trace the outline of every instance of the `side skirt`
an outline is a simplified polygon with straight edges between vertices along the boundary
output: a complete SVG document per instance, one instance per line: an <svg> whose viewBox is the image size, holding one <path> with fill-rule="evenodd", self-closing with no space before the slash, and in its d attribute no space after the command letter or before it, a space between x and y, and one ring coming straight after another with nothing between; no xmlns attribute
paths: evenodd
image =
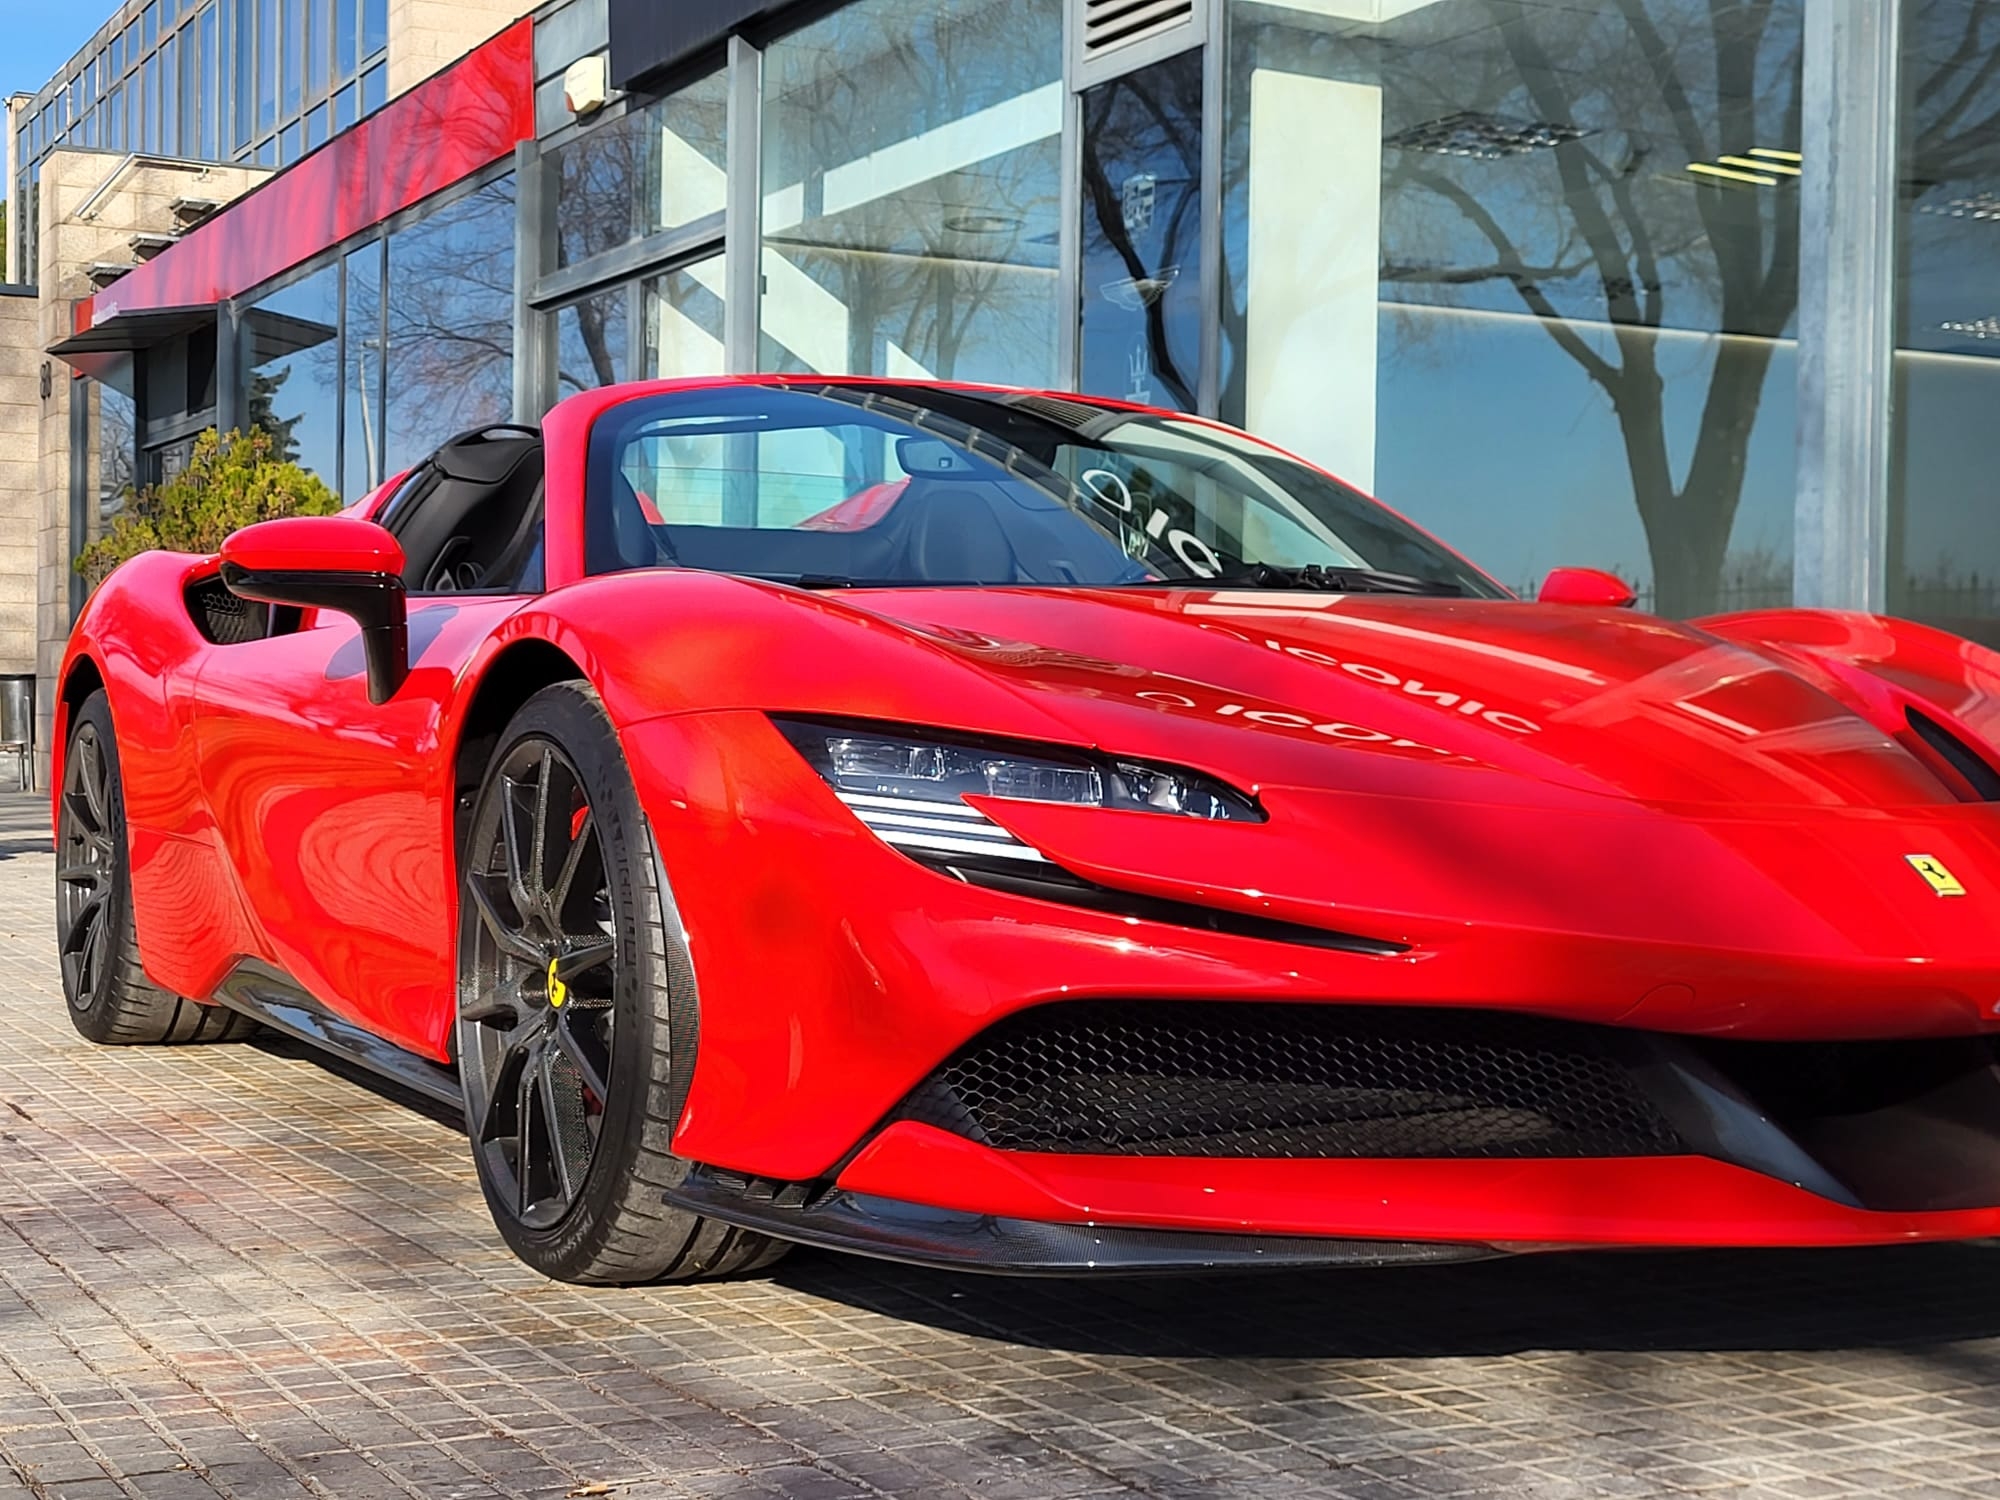
<svg viewBox="0 0 2000 1500"><path fill-rule="evenodd" d="M459 1109L464 1101L456 1072L405 1050L330 1012L287 974L262 963L246 959L225 978L213 999L277 1032L380 1075L432 1101Z"/></svg>
<svg viewBox="0 0 2000 1500"><path fill-rule="evenodd" d="M698 1166L665 1196L667 1203L721 1222L799 1243L932 1268L1022 1276L1162 1275L1436 1264L1490 1258L1500 1253L1484 1246L1321 1239L1295 1236L1234 1235L1041 1222L947 1210L833 1189L808 1198L793 1184L778 1185Z"/></svg>

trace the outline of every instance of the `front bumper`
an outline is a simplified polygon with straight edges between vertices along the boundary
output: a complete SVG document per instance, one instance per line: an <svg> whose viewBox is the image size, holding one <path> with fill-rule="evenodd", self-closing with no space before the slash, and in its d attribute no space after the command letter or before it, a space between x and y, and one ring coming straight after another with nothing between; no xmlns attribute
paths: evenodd
<svg viewBox="0 0 2000 1500"><path fill-rule="evenodd" d="M798 1238L903 1258L1013 1270L1095 1269L1109 1257L1138 1270L1217 1264L1328 1263L1587 1245L1845 1245L2000 1235L2000 1072L1942 1096L1928 1087L1816 1109L1803 1134L1782 1109L1672 1061L1690 1034L1822 1043L1927 1037L1951 1046L1989 1047L2000 963L1968 938L1945 963L1858 952L1835 932L1816 950L1767 951L1564 925L1552 896L1541 927L1350 913L1352 931L1409 944L1393 954L1341 951L1119 917L957 882L919 865L861 828L761 714L688 714L626 727L626 747L688 935L701 995L700 1052L673 1149L713 1171L681 1191L712 1216ZM952 1058L1014 1017L1082 1002L1186 1010L1190 1005L1450 1017L1472 1010L1599 1032L1663 1052L1673 1136L1630 1147L1609 1130L1551 1132L1528 1149L1453 1151L1374 1142L1321 1152L1309 1142L1177 1154L1136 1140L1106 1151L1051 1135L1021 1144L910 1111L910 1103ZM1211 839L1218 866L1239 840L1286 839L1273 857L1293 872L1343 846L1282 829L1179 828L1142 814L1101 814L1130 820L1132 840ZM1115 1257L1090 1238L1112 1231L1223 1237L1229 1243L1122 1241ZM1197 902L1253 897L1233 883L1147 892ZM1490 861L1470 881L1481 890L1506 891ZM1662 1081L1656 1058L1639 1060L1650 1097Z"/></svg>
<svg viewBox="0 0 2000 1500"><path fill-rule="evenodd" d="M1847 1206L1742 1167L1698 1157L1512 1162L1416 1161L1214 1161L1048 1156L994 1151L923 1125L906 1122L889 1127L828 1187L782 1184L701 1167L666 1197L674 1205L795 1242L911 1264L1010 1275L1143 1275L1430 1265L1519 1253L1612 1248L1832 1248L2000 1237L2000 1207L1895 1214Z"/></svg>

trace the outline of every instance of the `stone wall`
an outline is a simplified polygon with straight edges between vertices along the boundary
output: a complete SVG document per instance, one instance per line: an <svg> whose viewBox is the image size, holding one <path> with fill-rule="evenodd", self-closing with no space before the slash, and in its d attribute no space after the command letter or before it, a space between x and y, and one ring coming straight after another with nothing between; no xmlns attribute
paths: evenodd
<svg viewBox="0 0 2000 1500"><path fill-rule="evenodd" d="M535 0L388 0L388 92L392 98L432 76L535 8Z"/></svg>
<svg viewBox="0 0 2000 1500"><path fill-rule="evenodd" d="M37 301L31 288L0 286L0 674L13 675L37 671L36 554L40 502L37 451L42 356L34 339L39 326ZM14 765L10 758L0 770L0 787L13 784L5 778Z"/></svg>
<svg viewBox="0 0 2000 1500"><path fill-rule="evenodd" d="M88 273L93 262L131 262L130 236L173 228L172 201L183 197L228 202L271 175L265 168L149 164L122 169L124 158L114 153L61 150L48 157L41 174L40 250L33 348L40 352L72 332L75 303L95 292ZM41 778L45 778L56 682L71 623L71 402L93 400L90 382L78 380L62 361L54 361L50 397L41 401L32 572ZM95 466L87 455L85 481L95 496ZM4 584L0 581L0 623L6 610Z"/></svg>

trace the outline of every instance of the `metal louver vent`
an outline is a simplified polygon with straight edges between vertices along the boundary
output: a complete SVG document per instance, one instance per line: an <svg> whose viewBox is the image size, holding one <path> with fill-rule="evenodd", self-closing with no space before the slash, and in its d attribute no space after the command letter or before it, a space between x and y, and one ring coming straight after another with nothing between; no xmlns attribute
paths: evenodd
<svg viewBox="0 0 2000 1500"><path fill-rule="evenodd" d="M1116 49L1163 34L1191 22L1195 14L1195 0L1085 0L1083 51L1086 59L1094 59Z"/></svg>

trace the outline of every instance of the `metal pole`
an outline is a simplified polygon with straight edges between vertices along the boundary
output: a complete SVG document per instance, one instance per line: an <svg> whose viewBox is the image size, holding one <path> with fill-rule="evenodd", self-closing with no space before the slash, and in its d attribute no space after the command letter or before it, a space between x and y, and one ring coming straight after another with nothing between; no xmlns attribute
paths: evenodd
<svg viewBox="0 0 2000 1500"><path fill-rule="evenodd" d="M1816 0L1804 8L1797 483L1795 521L1794 596L1800 606L1878 610L1886 608L1891 399L1895 330L1894 276L1898 209L1897 179L1901 0Z"/></svg>
<svg viewBox="0 0 2000 1500"><path fill-rule="evenodd" d="M1083 115L1078 80L1082 0L1067 0L1063 7L1065 80L1060 149L1059 203L1058 336L1055 383L1059 389L1076 390L1080 381L1080 337L1082 278L1082 183Z"/></svg>
<svg viewBox="0 0 2000 1500"><path fill-rule="evenodd" d="M728 46L729 75L727 113L725 236L724 362L729 373L754 373L758 368L762 284L761 205L762 196L761 149L762 52L739 35L731 36Z"/></svg>

